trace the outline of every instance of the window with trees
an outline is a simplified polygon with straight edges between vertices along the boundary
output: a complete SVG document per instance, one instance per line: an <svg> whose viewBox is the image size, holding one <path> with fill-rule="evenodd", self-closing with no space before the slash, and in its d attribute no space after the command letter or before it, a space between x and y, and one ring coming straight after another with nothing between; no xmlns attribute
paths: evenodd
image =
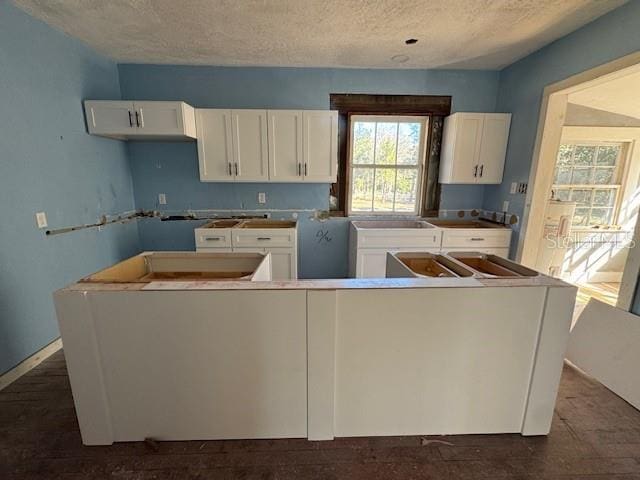
<svg viewBox="0 0 640 480"><path fill-rule="evenodd" d="M353 115L351 120L349 168L350 176L349 214L419 215L420 204L423 168L425 153L425 133L427 126L428 117Z"/></svg>
<svg viewBox="0 0 640 480"><path fill-rule="evenodd" d="M620 196L622 171L621 159L622 155L622 143L565 143L560 146L556 164L553 188L555 198L559 200L576 202L576 208L572 223L574 227L592 228L598 226L605 226L614 224Z"/></svg>

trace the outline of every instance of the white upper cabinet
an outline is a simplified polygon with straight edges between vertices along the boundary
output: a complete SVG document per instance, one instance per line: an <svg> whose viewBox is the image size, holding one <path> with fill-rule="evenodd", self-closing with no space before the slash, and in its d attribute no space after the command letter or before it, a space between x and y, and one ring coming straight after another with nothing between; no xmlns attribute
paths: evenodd
<svg viewBox="0 0 640 480"><path fill-rule="evenodd" d="M265 110L198 109L196 113L198 153L200 176L201 181L212 182L231 182L236 181L259 182L268 180L267 118Z"/></svg>
<svg viewBox="0 0 640 480"><path fill-rule="evenodd" d="M480 114L455 114L445 119L442 153L440 169L440 183L476 183L479 157L484 116Z"/></svg>
<svg viewBox="0 0 640 480"><path fill-rule="evenodd" d="M267 110L231 110L232 128L233 158L234 162L233 171L236 181L259 182L269 180L268 161L267 130Z"/></svg>
<svg viewBox="0 0 640 480"><path fill-rule="evenodd" d="M303 181L302 159L303 147L302 133L303 115L303 110L268 110L269 174L270 180L274 182L298 182Z"/></svg>
<svg viewBox="0 0 640 480"><path fill-rule="evenodd" d="M196 114L198 155L200 176L201 181L211 181L222 182L235 181L235 173L233 151L231 109L197 109Z"/></svg>
<svg viewBox="0 0 640 480"><path fill-rule="evenodd" d="M134 117L135 109L133 102L127 101L84 101L87 125L89 133L99 135L122 135L124 132L131 133L136 126Z"/></svg>
<svg viewBox="0 0 640 480"><path fill-rule="evenodd" d="M485 115L479 159L478 183L494 184L498 184L502 182L511 118L510 114L490 113Z"/></svg>
<svg viewBox="0 0 640 480"><path fill-rule="evenodd" d="M304 181L320 183L331 183L337 180L337 145L338 113L334 111L303 111L303 159L302 172L304 176Z"/></svg>
<svg viewBox="0 0 640 480"><path fill-rule="evenodd" d="M440 169L440 183L463 184L475 183L482 184L500 184L502 180L510 123L512 114L496 113L455 113L445 119Z"/></svg>
<svg viewBox="0 0 640 480"><path fill-rule="evenodd" d="M217 182L234 181L259 182L300 182L331 183L337 180L337 112L330 111L276 110L233 110L197 109L198 150L201 180Z"/></svg>
<svg viewBox="0 0 640 480"><path fill-rule="evenodd" d="M196 134L195 128L194 109L182 102L144 101L135 101L134 106L140 131L147 135L173 135L177 136L184 135L195 138Z"/></svg>
<svg viewBox="0 0 640 480"><path fill-rule="evenodd" d="M122 101L86 100L84 104L88 130L90 134L119 139L139 139L150 140L154 139L171 140L193 140L196 136L195 109L183 102L167 101Z"/></svg>

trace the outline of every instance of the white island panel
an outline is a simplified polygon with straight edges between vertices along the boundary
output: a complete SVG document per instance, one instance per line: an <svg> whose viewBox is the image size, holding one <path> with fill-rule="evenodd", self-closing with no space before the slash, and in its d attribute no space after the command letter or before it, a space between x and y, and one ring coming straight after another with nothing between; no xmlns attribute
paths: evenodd
<svg viewBox="0 0 640 480"><path fill-rule="evenodd" d="M546 289L542 287L527 288L495 289L485 288L411 289L399 291L338 291L335 361L335 436L501 433L521 431L539 329L544 309Z"/></svg>
<svg viewBox="0 0 640 480"><path fill-rule="evenodd" d="M108 400L114 441L137 441L148 437L161 440L307 437L306 293L302 291L192 292L94 292L85 297L90 303ZM83 366L75 364L70 366L73 371Z"/></svg>

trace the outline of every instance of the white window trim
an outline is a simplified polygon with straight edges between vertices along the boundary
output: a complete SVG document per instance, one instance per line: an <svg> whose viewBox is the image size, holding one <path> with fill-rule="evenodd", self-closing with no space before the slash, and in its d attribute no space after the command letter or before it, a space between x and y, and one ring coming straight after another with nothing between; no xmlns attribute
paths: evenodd
<svg viewBox="0 0 640 480"><path fill-rule="evenodd" d="M348 157L347 193L348 197L347 208L347 216L362 217L382 216L398 218L414 218L420 216L423 201L422 194L424 180L423 176L426 156L427 131L429 116L384 115L350 115L348 124L349 130ZM385 121L403 122L412 123L418 121L422 124L419 151L419 161L416 168L417 172L418 182L416 194L416 209L412 212L393 212L389 211L381 212L374 212L352 211L352 181L354 164L352 156L353 134L353 126L356 121L384 122ZM411 169L415 169L410 166L406 167L371 165L357 165L357 168L387 168L400 169L404 168Z"/></svg>
<svg viewBox="0 0 640 480"><path fill-rule="evenodd" d="M586 184L582 185L578 184L553 184L551 189L613 189L617 190L615 202L613 208L613 220L611 224L599 226L572 226L572 230L578 232L601 232L608 229L613 229L618 226L619 216L622 203L625 193L629 151L628 142L622 141L616 141L584 140L568 138L563 138L560 144L568 144L590 146L621 146L614 172L615 184ZM554 176L557 165L557 156L554 168ZM589 208L594 208L593 205Z"/></svg>

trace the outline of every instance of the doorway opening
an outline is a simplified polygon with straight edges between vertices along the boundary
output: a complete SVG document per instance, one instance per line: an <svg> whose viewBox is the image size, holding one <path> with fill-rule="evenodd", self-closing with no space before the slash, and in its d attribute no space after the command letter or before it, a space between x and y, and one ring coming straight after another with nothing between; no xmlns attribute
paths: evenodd
<svg viewBox="0 0 640 480"><path fill-rule="evenodd" d="M591 297L629 311L632 305L640 268L640 249L635 248L640 230L637 222L640 204L640 55L633 55L575 76L545 89L530 181L530 189L526 204L517 256L520 262L579 286L576 308L576 318Z"/></svg>

